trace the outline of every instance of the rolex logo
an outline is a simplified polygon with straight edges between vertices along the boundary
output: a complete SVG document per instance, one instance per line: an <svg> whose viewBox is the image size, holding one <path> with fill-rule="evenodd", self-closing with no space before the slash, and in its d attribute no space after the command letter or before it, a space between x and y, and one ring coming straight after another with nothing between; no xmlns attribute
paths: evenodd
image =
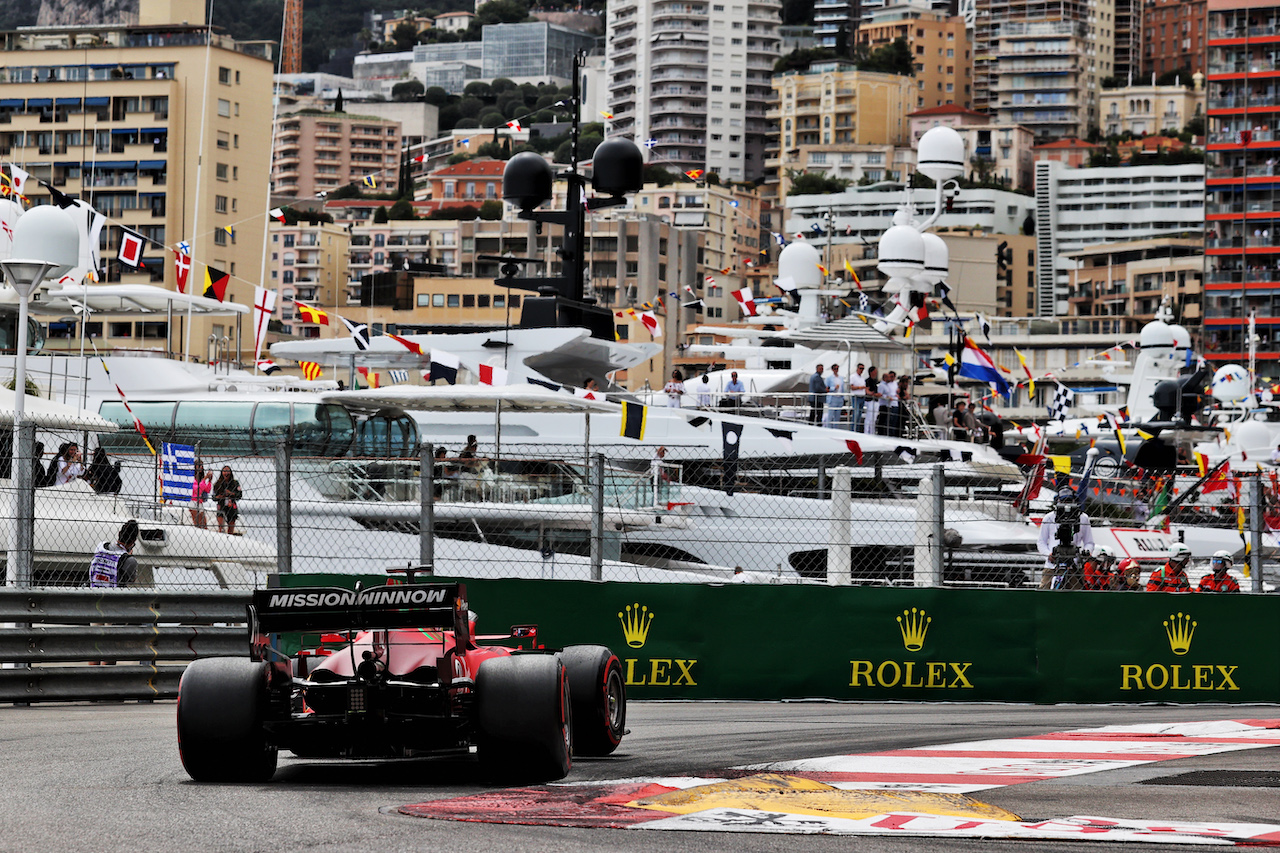
<svg viewBox="0 0 1280 853"><path fill-rule="evenodd" d="M905 648L909 651L918 651L922 649L931 618L927 616L925 611L912 607L910 611L904 610L903 615L897 618Z"/></svg>
<svg viewBox="0 0 1280 853"><path fill-rule="evenodd" d="M1164 623L1171 649L1175 655L1185 655L1189 650L1197 623L1189 616L1179 612L1171 615Z"/></svg>
<svg viewBox="0 0 1280 853"><path fill-rule="evenodd" d="M637 603L627 606L618 615L627 645L633 648L640 648L644 646L650 625L654 618L654 614L648 611L647 605L643 607Z"/></svg>

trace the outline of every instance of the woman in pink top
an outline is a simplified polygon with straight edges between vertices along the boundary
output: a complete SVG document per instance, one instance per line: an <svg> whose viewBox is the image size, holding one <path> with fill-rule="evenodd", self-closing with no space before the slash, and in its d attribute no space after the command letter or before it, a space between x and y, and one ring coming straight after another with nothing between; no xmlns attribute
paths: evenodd
<svg viewBox="0 0 1280 853"><path fill-rule="evenodd" d="M192 497L193 506L190 510L193 525L200 528L207 528L207 519L205 507L210 497L212 488L212 473L205 471L202 462L196 461Z"/></svg>

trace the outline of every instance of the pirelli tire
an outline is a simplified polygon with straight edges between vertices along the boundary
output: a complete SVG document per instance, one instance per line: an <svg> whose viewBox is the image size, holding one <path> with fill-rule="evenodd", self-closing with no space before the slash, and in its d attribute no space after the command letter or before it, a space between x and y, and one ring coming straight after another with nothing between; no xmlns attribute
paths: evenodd
<svg viewBox="0 0 1280 853"><path fill-rule="evenodd" d="M268 668L266 663L243 658L221 657L197 659L187 666L180 681L176 716L181 762L191 778L200 782L232 782L243 783L268 781L276 771L278 750L268 739L264 724L268 703Z"/></svg>
<svg viewBox="0 0 1280 853"><path fill-rule="evenodd" d="M620 662L608 647L594 645L568 646L559 654L568 675L571 696L574 754L581 756L605 756L615 752L625 732L626 712L625 680Z"/></svg>
<svg viewBox="0 0 1280 853"><path fill-rule="evenodd" d="M572 714L569 682L562 662L556 655L514 655L487 659L481 664L476 677L476 741L478 756L484 773L497 782L542 782L558 780L567 775L571 767L572 741Z"/></svg>

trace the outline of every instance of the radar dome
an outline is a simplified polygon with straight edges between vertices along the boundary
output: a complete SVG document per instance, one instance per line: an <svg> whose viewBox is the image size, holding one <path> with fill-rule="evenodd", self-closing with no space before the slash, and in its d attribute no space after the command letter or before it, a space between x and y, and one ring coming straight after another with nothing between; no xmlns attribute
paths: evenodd
<svg viewBox="0 0 1280 853"><path fill-rule="evenodd" d="M1191 339L1190 334L1186 328L1177 324L1172 324L1168 327L1173 335L1173 345L1175 349L1189 349L1191 346Z"/></svg>
<svg viewBox="0 0 1280 853"><path fill-rule="evenodd" d="M900 277L910 278L924 271L925 243L921 234L913 227L905 225L895 225L886 230L880 238L877 267L888 278Z"/></svg>
<svg viewBox="0 0 1280 853"><path fill-rule="evenodd" d="M780 251L778 259L778 278L791 277L798 288L819 288L823 282L823 275L818 266L821 262L821 256L817 248L809 243L797 240L790 243Z"/></svg>
<svg viewBox="0 0 1280 853"><path fill-rule="evenodd" d="M1260 456L1275 448L1275 443L1272 430L1263 423L1256 421L1246 421L1232 428L1230 444L1247 452Z"/></svg>
<svg viewBox="0 0 1280 853"><path fill-rule="evenodd" d="M948 248L943 238L935 234L927 232L920 234L925 244L924 267L924 277L931 284L946 280L949 272L949 253Z"/></svg>
<svg viewBox="0 0 1280 853"><path fill-rule="evenodd" d="M966 162L964 140L955 129L945 126L937 126L927 131L920 139L917 146L917 171L936 181L946 181L964 174Z"/></svg>
<svg viewBox="0 0 1280 853"><path fill-rule="evenodd" d="M1153 348L1169 348L1174 346L1174 334L1170 326L1160 320L1153 320L1143 327L1140 334L1140 347L1144 349Z"/></svg>
<svg viewBox="0 0 1280 853"><path fill-rule="evenodd" d="M1236 364L1228 364L1218 369L1214 374L1211 385L1211 393L1215 400L1221 403L1233 403L1242 401L1249 397L1252 391L1252 383L1247 370Z"/></svg>

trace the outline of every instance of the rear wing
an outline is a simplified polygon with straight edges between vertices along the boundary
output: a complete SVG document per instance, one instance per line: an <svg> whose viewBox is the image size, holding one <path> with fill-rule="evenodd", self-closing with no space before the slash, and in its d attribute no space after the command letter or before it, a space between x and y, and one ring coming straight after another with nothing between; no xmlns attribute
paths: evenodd
<svg viewBox="0 0 1280 853"><path fill-rule="evenodd" d="M464 583L449 584L397 584L359 589L320 587L279 588L254 591L248 609L251 638L258 638L270 633L397 628L440 628L454 630L458 648L470 647L467 595Z"/></svg>

